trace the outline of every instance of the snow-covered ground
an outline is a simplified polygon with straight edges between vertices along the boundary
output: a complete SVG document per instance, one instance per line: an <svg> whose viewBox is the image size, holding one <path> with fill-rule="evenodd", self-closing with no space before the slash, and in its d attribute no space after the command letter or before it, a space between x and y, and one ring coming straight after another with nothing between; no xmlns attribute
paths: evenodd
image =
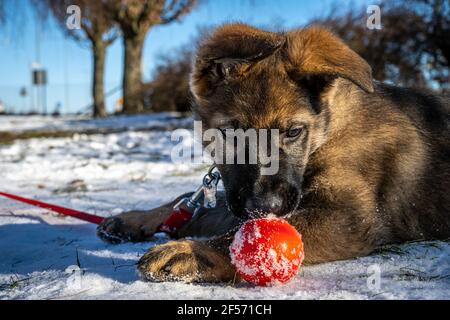
<svg viewBox="0 0 450 320"><path fill-rule="evenodd" d="M175 126L173 125L184 126L191 120L183 117L180 113L172 112L161 113L148 115L124 116L119 116L96 120L91 119L85 116L46 117L37 115L33 116L0 116L0 132L12 132L35 131L43 130L48 131L65 131L82 130L97 129L134 130L154 128L160 128L166 126Z"/></svg>
<svg viewBox="0 0 450 320"><path fill-rule="evenodd" d="M256 287L243 283L234 286L174 283L151 283L142 281L136 271L135 263L148 248L167 240L160 237L149 243L111 245L100 241L95 235L95 226L69 218L63 218L47 211L0 198L0 299L220 299L432 299L450 299L450 243L437 241L393 246L368 257L302 268L297 277L286 285L264 288ZM57 138L22 140L6 146L0 146L0 190L18 194L106 216L133 209L146 209L156 206L198 186L207 165L174 164L170 161L171 133L166 131L126 131L104 135L76 135L71 138ZM63 128L73 125L72 119L62 119L57 122L40 118L36 124L22 118L11 124L11 117L0 117L0 130L25 130L55 126ZM97 121L95 125L133 127L135 122L143 125L156 122L177 121L183 126L190 120L162 116L126 117ZM93 122L83 120L84 127Z"/></svg>

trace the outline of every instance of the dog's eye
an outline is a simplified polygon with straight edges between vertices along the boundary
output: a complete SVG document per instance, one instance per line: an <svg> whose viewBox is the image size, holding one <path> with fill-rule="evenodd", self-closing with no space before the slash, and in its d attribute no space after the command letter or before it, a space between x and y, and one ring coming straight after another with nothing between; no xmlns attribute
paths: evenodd
<svg viewBox="0 0 450 320"><path fill-rule="evenodd" d="M226 79L236 74L238 66L237 63L229 61L222 61L224 62L216 63L214 72L216 76L222 79Z"/></svg>
<svg viewBox="0 0 450 320"><path fill-rule="evenodd" d="M291 127L286 133L286 137L290 138L294 138L299 136L302 132L303 131L303 127Z"/></svg>

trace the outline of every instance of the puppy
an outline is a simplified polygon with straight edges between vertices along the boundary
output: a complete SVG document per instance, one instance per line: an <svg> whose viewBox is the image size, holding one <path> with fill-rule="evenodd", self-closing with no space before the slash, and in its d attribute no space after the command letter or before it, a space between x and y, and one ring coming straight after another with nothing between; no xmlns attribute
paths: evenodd
<svg viewBox="0 0 450 320"><path fill-rule="evenodd" d="M270 213L285 217L302 234L305 246L305 264L313 264L368 255L380 245L423 239L444 239L450 237L450 109L448 100L428 92L394 87L372 81L371 66L330 32L320 27L310 27L283 33L268 32L242 24L228 24L217 29L203 41L198 50L191 78L191 88L195 101L193 108L195 116L203 122L204 128L230 128L279 129L279 171L273 175L261 175L262 164L219 164L225 189L216 208L203 210L179 232L179 237L212 237L209 241L178 240L151 248L140 260L138 267L144 278L155 281L178 280L202 282L227 282L235 278L235 271L230 262L228 247L241 220L256 212ZM170 211L172 203L148 212L130 212L106 220L98 229L99 236L108 241L143 241L149 239Z"/></svg>

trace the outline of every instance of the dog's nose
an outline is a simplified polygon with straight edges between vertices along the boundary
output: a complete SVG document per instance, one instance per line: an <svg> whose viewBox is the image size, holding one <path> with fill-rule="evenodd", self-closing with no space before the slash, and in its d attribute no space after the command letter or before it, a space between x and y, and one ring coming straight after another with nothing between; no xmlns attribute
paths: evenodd
<svg viewBox="0 0 450 320"><path fill-rule="evenodd" d="M280 213L281 209L282 209L283 201L281 197L275 194L271 195L266 194L262 197L253 197L248 199L245 204L247 212L251 214L253 213L258 215L276 214Z"/></svg>

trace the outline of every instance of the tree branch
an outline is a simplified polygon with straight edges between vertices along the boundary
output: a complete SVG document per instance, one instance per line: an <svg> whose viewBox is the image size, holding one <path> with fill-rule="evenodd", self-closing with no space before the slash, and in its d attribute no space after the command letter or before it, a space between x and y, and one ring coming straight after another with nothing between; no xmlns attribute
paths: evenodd
<svg viewBox="0 0 450 320"><path fill-rule="evenodd" d="M160 24L167 24L172 22L178 19L186 14L190 12L197 3L197 0L172 0L171 2L162 13L161 15Z"/></svg>

